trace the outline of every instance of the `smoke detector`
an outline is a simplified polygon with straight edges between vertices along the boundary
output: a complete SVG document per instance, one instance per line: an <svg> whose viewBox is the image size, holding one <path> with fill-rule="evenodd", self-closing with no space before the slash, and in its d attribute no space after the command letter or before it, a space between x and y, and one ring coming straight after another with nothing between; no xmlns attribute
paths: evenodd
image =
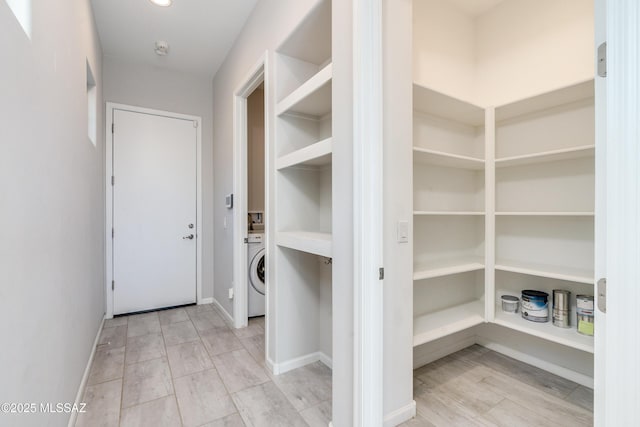
<svg viewBox="0 0 640 427"><path fill-rule="evenodd" d="M155 42L155 53L160 56L166 56L169 52L169 46L168 42L160 40Z"/></svg>

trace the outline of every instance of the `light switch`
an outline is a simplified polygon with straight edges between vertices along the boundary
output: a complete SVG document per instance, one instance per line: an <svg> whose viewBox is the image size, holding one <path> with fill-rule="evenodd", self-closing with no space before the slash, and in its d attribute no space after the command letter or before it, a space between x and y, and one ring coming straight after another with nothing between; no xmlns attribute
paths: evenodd
<svg viewBox="0 0 640 427"><path fill-rule="evenodd" d="M407 243L409 239L409 226L408 221L398 221L397 226L397 239L398 243Z"/></svg>

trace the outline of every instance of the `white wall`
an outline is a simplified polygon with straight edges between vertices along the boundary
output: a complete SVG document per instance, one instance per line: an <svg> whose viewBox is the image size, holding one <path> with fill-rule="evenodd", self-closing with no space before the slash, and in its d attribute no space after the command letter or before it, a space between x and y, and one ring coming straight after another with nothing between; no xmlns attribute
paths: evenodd
<svg viewBox="0 0 640 427"><path fill-rule="evenodd" d="M0 134L0 312L0 334L2 338L0 396L1 402L74 402L104 311L104 136L99 132L95 147L88 139L86 79L86 61L90 63L97 84L98 112L98 129L103 127L101 51L89 0L70 2L32 2L32 39L27 37L4 1L0 3L0 48L3 54L0 70L0 114L2 124ZM16 426L66 426L70 414L37 414L12 416L2 414L0 424Z"/></svg>
<svg viewBox="0 0 640 427"><path fill-rule="evenodd" d="M476 37L475 24L473 17L459 10L453 4L440 0L415 0L413 4L413 69L414 81L427 87L434 88L446 94L465 100L471 100L475 92L474 88L475 80L475 41Z"/></svg>
<svg viewBox="0 0 640 427"><path fill-rule="evenodd" d="M202 289L203 298L213 298L214 263L213 249L214 243L213 220L213 174L212 113L211 84L209 77L191 75L146 65L129 63L112 57L105 57L103 66L104 76L104 97L105 101L198 116L202 117L202 177L203 207L202 230L203 245L202 258L203 262Z"/></svg>
<svg viewBox="0 0 640 427"><path fill-rule="evenodd" d="M384 411L385 415L411 406L413 399L412 345L413 341L413 242L397 243L397 221L408 221L411 225L413 212L412 169L412 77L412 0L384 0L383 5L383 32L384 132L384 216L384 265L385 269L384 292L384 378ZM413 230L409 230L409 236L413 236Z"/></svg>
<svg viewBox="0 0 640 427"><path fill-rule="evenodd" d="M593 77L594 0L506 0L476 19L476 101L482 105L499 105L543 92L566 86Z"/></svg>
<svg viewBox="0 0 640 427"><path fill-rule="evenodd" d="M415 0L414 4L413 23L414 81L443 93L484 106L502 104L585 80L593 76L593 65L594 5L592 0L507 0L479 15L472 15L462 11L452 4L441 0Z"/></svg>

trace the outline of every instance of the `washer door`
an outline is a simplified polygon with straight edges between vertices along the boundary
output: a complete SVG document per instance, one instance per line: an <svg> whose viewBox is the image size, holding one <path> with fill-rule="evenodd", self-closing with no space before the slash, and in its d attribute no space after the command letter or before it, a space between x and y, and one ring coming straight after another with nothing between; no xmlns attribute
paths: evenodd
<svg viewBox="0 0 640 427"><path fill-rule="evenodd" d="M249 268L249 281L251 286L254 290L262 295L265 295L266 288L265 283L265 249L260 249L252 259Z"/></svg>

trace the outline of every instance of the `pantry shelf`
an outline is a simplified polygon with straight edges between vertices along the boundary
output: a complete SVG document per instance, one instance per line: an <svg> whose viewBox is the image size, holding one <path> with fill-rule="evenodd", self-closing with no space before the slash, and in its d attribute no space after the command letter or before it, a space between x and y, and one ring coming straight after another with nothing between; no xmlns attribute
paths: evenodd
<svg viewBox="0 0 640 427"><path fill-rule="evenodd" d="M416 265L414 268L413 280L415 281L461 273L480 270L486 268L481 257L466 257L468 258L453 259L449 260Z"/></svg>
<svg viewBox="0 0 640 427"><path fill-rule="evenodd" d="M330 233L326 233L302 231L293 231L291 232L278 232L276 236L276 244L280 246L330 258L332 255L332 236Z"/></svg>
<svg viewBox="0 0 640 427"><path fill-rule="evenodd" d="M413 346L415 347L426 343L480 324L484 322L484 301L480 300L476 300L471 302L428 314L414 317Z"/></svg>
<svg viewBox="0 0 640 427"><path fill-rule="evenodd" d="M594 282L593 272L585 270L554 266L528 263L510 260L498 260L495 265L495 270L504 271L524 274L555 279L564 280L580 283L593 284Z"/></svg>
<svg viewBox="0 0 640 427"><path fill-rule="evenodd" d="M332 138L328 138L281 157L277 161L277 169L280 170L290 167L301 166L315 166L313 167L323 166L331 164L332 144Z"/></svg>
<svg viewBox="0 0 640 427"><path fill-rule="evenodd" d="M493 323L538 337L550 341L590 353L594 353L594 341L593 337L579 334L575 328L561 328L553 326L551 322L542 323L538 323L526 320L521 317L520 313L505 313L501 311L496 311L495 319Z"/></svg>

